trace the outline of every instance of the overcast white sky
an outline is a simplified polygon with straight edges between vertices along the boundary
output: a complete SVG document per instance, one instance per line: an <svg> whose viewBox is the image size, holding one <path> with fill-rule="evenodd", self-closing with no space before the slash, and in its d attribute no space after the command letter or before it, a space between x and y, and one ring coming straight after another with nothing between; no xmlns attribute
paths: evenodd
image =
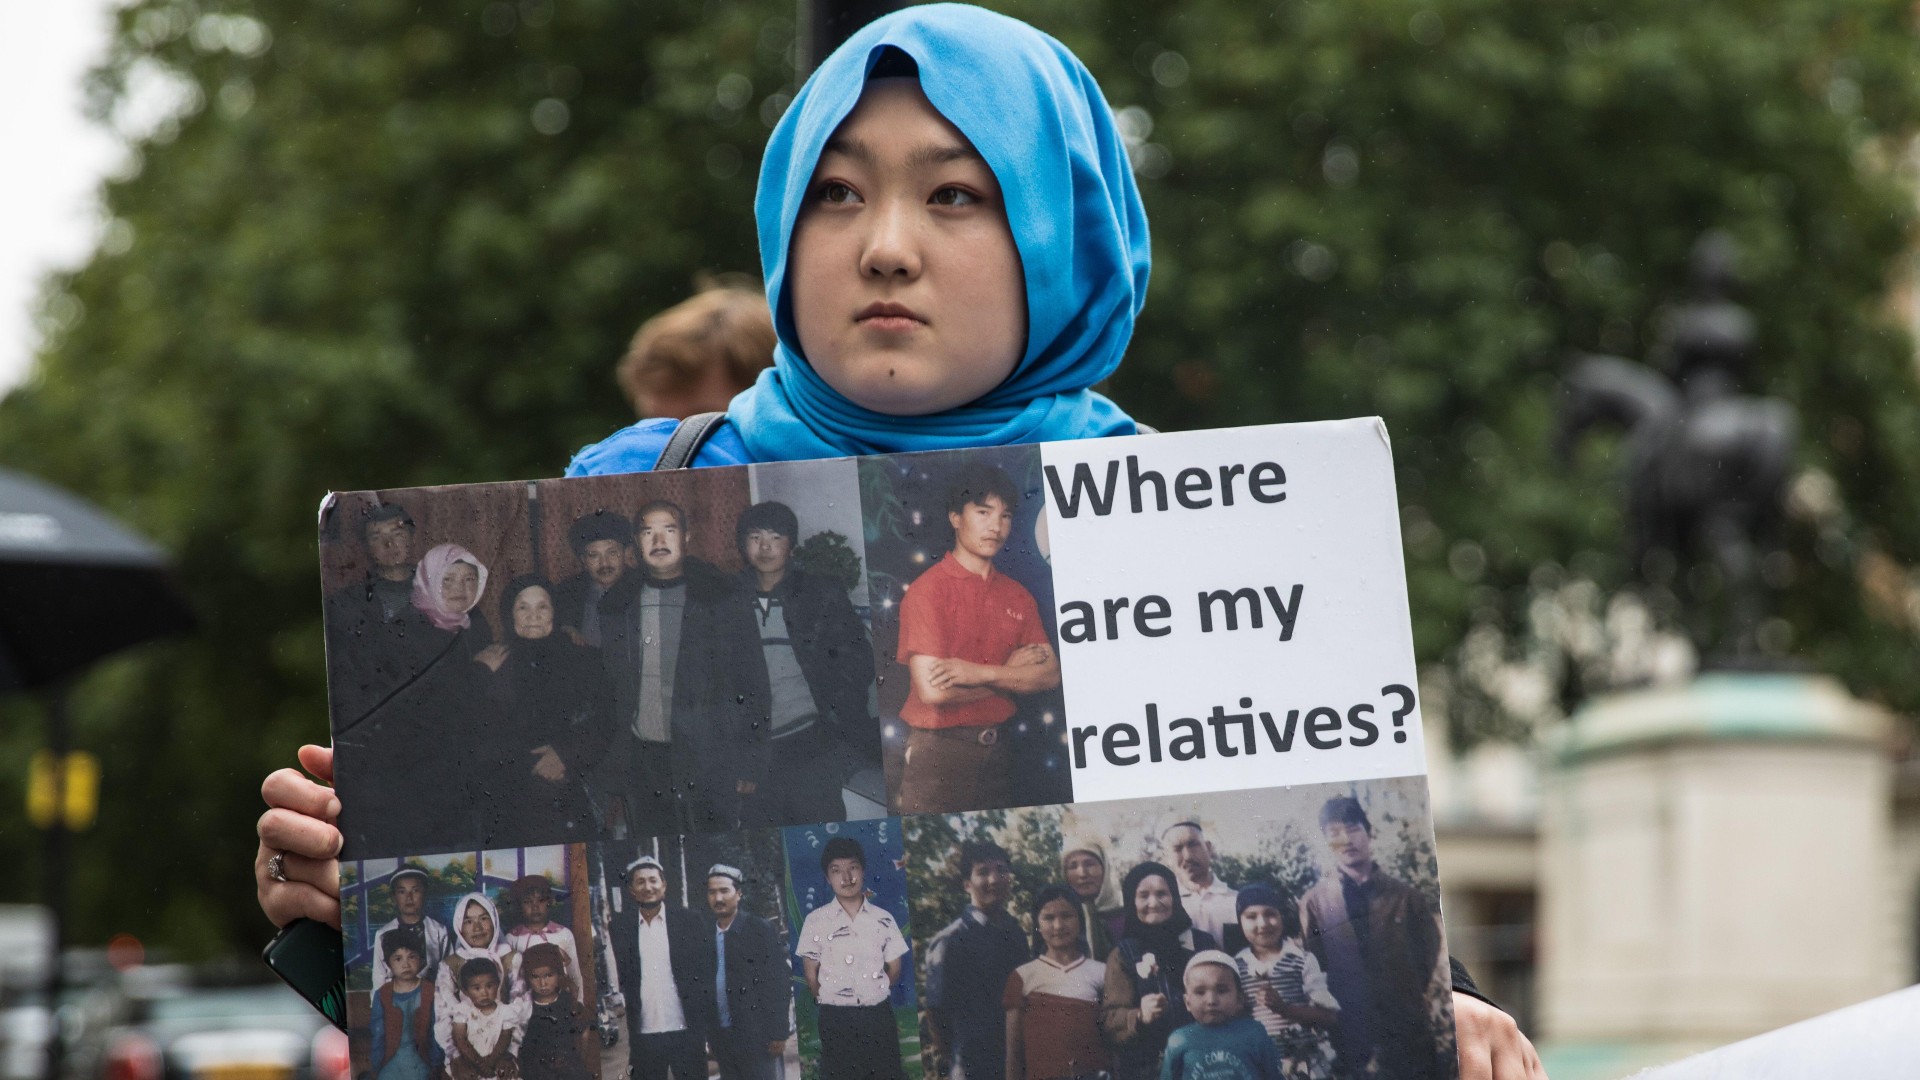
<svg viewBox="0 0 1920 1080"><path fill-rule="evenodd" d="M50 269L75 265L90 251L99 233L94 188L120 155L116 138L83 118L80 83L85 72L104 52L113 0L0 0L6 26L0 37L0 111L0 143L8 163L0 167L0 394L24 378L37 338L31 314L39 278Z"/></svg>

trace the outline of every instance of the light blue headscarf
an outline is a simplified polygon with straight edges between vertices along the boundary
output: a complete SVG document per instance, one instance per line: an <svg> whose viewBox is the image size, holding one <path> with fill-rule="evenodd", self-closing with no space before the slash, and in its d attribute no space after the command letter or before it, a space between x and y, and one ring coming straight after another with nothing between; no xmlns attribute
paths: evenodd
<svg viewBox="0 0 1920 1080"><path fill-rule="evenodd" d="M831 55L802 87L766 146L756 198L756 216L766 288L779 340L774 365L730 404L730 416L754 460L781 460L1034 442L1134 433L1134 423L1114 402L1089 390L1118 367L1145 297L1150 265L1147 221L1122 140L1094 77L1062 43L1017 20L965 4L936 4L897 11L866 26ZM814 169L830 135L854 108L875 62L890 46L914 59L927 100L973 143L999 182L1025 276L1029 331L1024 357L1004 382L972 404L927 417L893 417L861 408L827 386L801 354L785 289L789 242Z"/></svg>

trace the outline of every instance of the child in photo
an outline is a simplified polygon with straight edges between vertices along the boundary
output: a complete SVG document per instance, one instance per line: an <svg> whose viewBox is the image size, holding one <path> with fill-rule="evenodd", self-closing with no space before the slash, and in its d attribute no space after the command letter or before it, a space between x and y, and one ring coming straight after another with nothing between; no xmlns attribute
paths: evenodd
<svg viewBox="0 0 1920 1080"><path fill-rule="evenodd" d="M1328 989L1327 978L1317 958L1305 946L1297 903L1266 883L1254 883L1239 890L1236 903L1240 931L1250 944L1235 956L1242 991L1251 1016L1267 1032L1281 1054L1286 1080L1333 1080L1335 1051L1328 1033L1338 1020L1339 1005Z"/></svg>
<svg viewBox="0 0 1920 1080"><path fill-rule="evenodd" d="M1260 1023L1244 1014L1239 971L1233 959L1220 950L1203 950L1189 960L1183 978L1185 1009L1194 1021L1176 1030L1168 1041L1160 1075L1162 1080L1280 1080L1283 1074L1279 1051Z"/></svg>
<svg viewBox="0 0 1920 1080"><path fill-rule="evenodd" d="M524 957L535 945L552 945L563 953L567 962L566 970L573 997L584 1004L584 991L575 938L571 929L550 919L553 900L552 884L544 875L527 875L514 882L504 900L518 921L506 936L507 947L520 959L513 989L516 994L525 992L528 985Z"/></svg>
<svg viewBox="0 0 1920 1080"><path fill-rule="evenodd" d="M461 998L435 1025L448 1062L448 1072L454 1080L518 1080L521 1074L516 1056L524 1036L527 1011L524 1000L506 1005L500 1000L505 978L499 965L485 957L466 960L459 975Z"/></svg>
<svg viewBox="0 0 1920 1080"><path fill-rule="evenodd" d="M1084 903L1072 887L1056 884L1039 891L1034 900L1035 958L1016 969L1007 981L1002 1003L1006 1014L1006 1080L1084 1080L1107 1075L1112 1059L1101 1037L1100 1018L1106 965L1088 955L1083 922Z"/></svg>
<svg viewBox="0 0 1920 1080"><path fill-rule="evenodd" d="M891 1001L892 990L904 973L903 958L911 951L891 912L872 901L865 886L866 854L858 840L843 836L830 839L821 850L820 866L834 897L805 917L793 951L801 958L804 978L817 1005L821 1077L866 1080L906 1080Z"/></svg>
<svg viewBox="0 0 1920 1080"><path fill-rule="evenodd" d="M443 1052L434 1037L434 995L425 989L424 975L429 947L419 927L405 926L387 930L379 937L379 950L387 978L376 991L371 1002L369 1074L373 1080L428 1080L439 1073Z"/></svg>
<svg viewBox="0 0 1920 1080"><path fill-rule="evenodd" d="M589 1027L586 1010L578 998L578 989L567 954L555 944L542 943L533 945L521 955L520 970L528 990L524 999L528 1014L518 1056L520 1072L524 1080L588 1080L590 1073L581 1053L581 1036Z"/></svg>
<svg viewBox="0 0 1920 1080"><path fill-rule="evenodd" d="M465 999L464 984L461 975L465 965L476 960L485 960L492 964L502 981L497 993L503 1000L512 998L511 987L517 967L513 953L503 939L495 906L483 893L475 892L464 895L454 909L454 950L440 966L436 982L436 1014L446 1016Z"/></svg>

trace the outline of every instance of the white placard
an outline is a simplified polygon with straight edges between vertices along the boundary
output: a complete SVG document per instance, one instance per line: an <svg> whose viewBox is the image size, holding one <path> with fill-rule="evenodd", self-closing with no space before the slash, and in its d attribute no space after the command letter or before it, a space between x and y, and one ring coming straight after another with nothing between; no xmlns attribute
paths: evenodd
<svg viewBox="0 0 1920 1080"><path fill-rule="evenodd" d="M1423 774L1425 762L1390 443L1381 419L1363 419L1044 444L1041 452L1076 802Z"/></svg>

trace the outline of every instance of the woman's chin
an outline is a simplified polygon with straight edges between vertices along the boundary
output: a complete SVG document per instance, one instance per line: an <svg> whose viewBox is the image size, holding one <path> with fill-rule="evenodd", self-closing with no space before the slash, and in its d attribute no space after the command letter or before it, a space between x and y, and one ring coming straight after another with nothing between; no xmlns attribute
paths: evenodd
<svg viewBox="0 0 1920 1080"><path fill-rule="evenodd" d="M887 416L906 418L933 415L957 406L964 401L950 401L945 397L930 393L923 388L901 385L898 380L883 380L882 385L840 389L841 394L853 403L872 412Z"/></svg>

